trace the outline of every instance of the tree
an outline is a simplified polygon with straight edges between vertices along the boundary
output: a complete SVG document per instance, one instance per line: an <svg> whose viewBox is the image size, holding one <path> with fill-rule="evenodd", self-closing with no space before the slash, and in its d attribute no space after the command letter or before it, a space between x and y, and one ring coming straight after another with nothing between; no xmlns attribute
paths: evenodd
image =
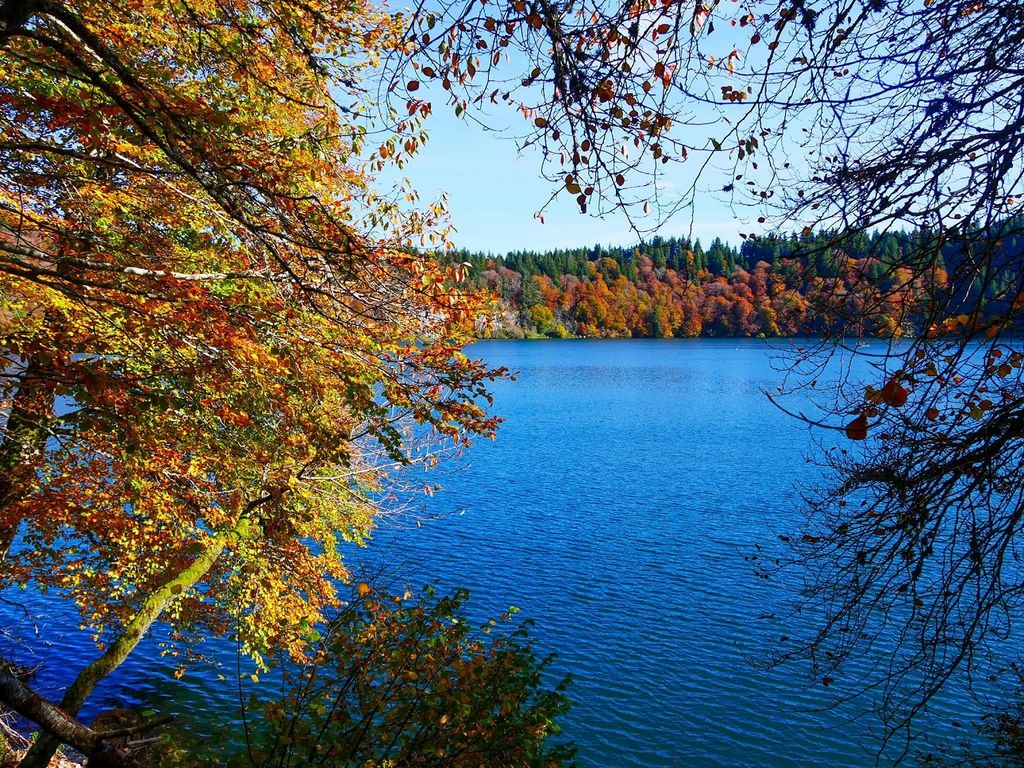
<svg viewBox="0 0 1024 768"><path fill-rule="evenodd" d="M833 487L810 498L807 530L792 539L801 567L809 567L808 594L825 615L816 635L792 654L812 658L820 676L841 678L849 660L875 660L870 673L848 674L846 692L878 690L888 733L908 733L914 718L949 680L985 682L1004 673L1014 654L999 649L1021 614L1019 577L1011 564L1020 556L1024 457L1020 452L1022 414L1020 352L1013 336L1021 329L1021 252L1012 248L1020 226L1019 130L1024 96L1017 73L1019 34L998 21L1020 15L1013 3L970 5L938 2L920 6L905 3L793 6L782 11L782 26L800 23L801 33L782 39L777 61L803 56L792 70L770 74L794 89L784 108L783 121L808 128L808 150L824 156L809 160L805 183L779 188L778 209L792 222L832 226L834 234L802 251L831 250L885 257L886 239L867 242L867 233L909 227L916 233L899 268L888 267L870 291L858 290L859 306L848 303L838 327L856 328L877 308L898 329L911 320L919 331L912 343L893 346L878 364L867 389L845 385L833 418L845 421L846 435L856 441L826 455ZM906 302L904 291L913 284L924 286L920 301ZM861 288L869 281L861 273L850 282Z"/></svg>
<svg viewBox="0 0 1024 768"><path fill-rule="evenodd" d="M538 283L536 278L524 274L522 284L522 307L527 310L543 303L543 297Z"/></svg>
<svg viewBox="0 0 1024 768"><path fill-rule="evenodd" d="M66 691L60 709L73 716L101 678L121 663L157 619L171 621L179 631L229 631L237 615L239 640L254 655L279 647L302 659L309 648L308 631L338 599L335 583L346 575L338 539L360 541L372 527L376 507L369 494L380 490L390 463L436 462L435 450L493 432L496 423L482 408L492 371L460 354L479 301L455 289L463 268L422 254L421 246L444 246L443 209L407 210L371 191L366 174L416 150L419 113L372 134L360 83L382 52L402 44L396 20L364 3L202 2L38 2L7 0L0 4L0 175L0 335L5 361L0 387L4 425L0 453L0 582L60 589L74 601L104 649ZM49 734L37 740L22 765L45 765L58 743ZM2 687L0 698L13 706L12 689Z"/></svg>
<svg viewBox="0 0 1024 768"><path fill-rule="evenodd" d="M529 317L532 324L538 333L547 335L554 332L556 322L553 313L547 306L541 304L533 306L529 309Z"/></svg>
<svg viewBox="0 0 1024 768"><path fill-rule="evenodd" d="M718 188L764 228L803 230L789 256L815 265L814 324L834 336L917 329L911 343L890 347L867 390L848 386L821 400L830 416L823 421L856 441L827 456L835 475L832 490L813 497L808 530L794 538L796 561L810 568L808 590L825 612L821 630L800 649L832 669L888 640L894 649L859 688L882 690L889 727L903 727L954 674L978 680L993 642L1008 635L1020 611L1019 559L1024 502L1022 366L1015 334L1022 328L1024 273L1022 267L1024 92L1020 3L886 0L726 4L521 2L494 4L452 3L418 10L412 26L422 73L439 80L459 113L486 99L507 103L524 116L523 145L539 145L554 193L573 196L583 212L626 208L638 230L656 227L641 220L651 206L669 213L694 199L697 181L679 201L659 199L656 181L667 161L695 163L697 180L705 168L724 167L729 175ZM901 272L891 268L888 234L905 233ZM926 287L915 302L902 300L913 284ZM704 304L705 319L718 323L721 312ZM863 267L878 264L873 283Z"/></svg>
<svg viewBox="0 0 1024 768"><path fill-rule="evenodd" d="M538 660L529 645L528 624L511 625L514 610L477 628L465 614L466 591L440 597L430 588L421 595L392 595L360 582L346 605L333 616L313 647L309 664L285 670L284 697L270 700L257 688L249 710L260 718L248 733L249 749L235 763L250 766L280 766L319 764L330 766L388 765L474 767L482 765L537 768L572 764L573 745L551 741L559 731L555 721L568 709L564 680L548 691L542 680L551 659Z"/></svg>
<svg viewBox="0 0 1024 768"><path fill-rule="evenodd" d="M917 756L919 764L928 768L943 768L947 766L964 766L968 768L1016 768L1024 764L1024 697L1018 683L1012 704L1000 711L986 713L975 728L978 737L964 738L961 742L946 743L931 751L921 751ZM1012 672L1020 679L1021 670L1015 667Z"/></svg>

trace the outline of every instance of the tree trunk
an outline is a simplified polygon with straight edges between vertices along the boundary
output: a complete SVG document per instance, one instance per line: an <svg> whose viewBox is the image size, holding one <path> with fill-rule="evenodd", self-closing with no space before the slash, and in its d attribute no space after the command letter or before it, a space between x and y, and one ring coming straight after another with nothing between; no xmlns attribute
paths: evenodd
<svg viewBox="0 0 1024 768"><path fill-rule="evenodd" d="M0 5L0 46L4 45L10 37L20 31L37 10L35 0L1 0Z"/></svg>
<svg viewBox="0 0 1024 768"><path fill-rule="evenodd" d="M6 670L0 669L0 696L8 706L21 715L39 724L49 732L57 735L61 742L73 746L88 757L90 768L122 768L135 765L135 761L127 754L104 742L95 731L84 725L61 709L32 691L27 686Z"/></svg>
<svg viewBox="0 0 1024 768"><path fill-rule="evenodd" d="M230 539L247 537L252 525L244 515L233 528L214 537L192 563L145 599L133 618L102 655L83 670L67 690L60 705L62 710L70 715L76 715L98 683L122 664L168 605L201 580L220 556ZM19 763L19 768L46 768L61 743L68 743L61 736L44 725L44 730ZM4 695L0 689L0 699Z"/></svg>
<svg viewBox="0 0 1024 768"><path fill-rule="evenodd" d="M7 513L8 508L27 494L35 480L36 464L35 458L43 453L47 438L47 423L53 413L56 383L37 356L33 356L27 362L16 392L12 400L0 447L0 533L0 566L5 561L18 530L20 519L10 519Z"/></svg>

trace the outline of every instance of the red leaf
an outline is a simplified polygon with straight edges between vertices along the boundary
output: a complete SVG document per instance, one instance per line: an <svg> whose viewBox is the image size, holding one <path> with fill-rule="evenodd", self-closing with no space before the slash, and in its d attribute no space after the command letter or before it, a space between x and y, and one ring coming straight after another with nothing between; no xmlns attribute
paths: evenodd
<svg viewBox="0 0 1024 768"><path fill-rule="evenodd" d="M861 414L848 424L847 423L845 430L848 439L857 441L866 439L868 430L868 421L866 415Z"/></svg>

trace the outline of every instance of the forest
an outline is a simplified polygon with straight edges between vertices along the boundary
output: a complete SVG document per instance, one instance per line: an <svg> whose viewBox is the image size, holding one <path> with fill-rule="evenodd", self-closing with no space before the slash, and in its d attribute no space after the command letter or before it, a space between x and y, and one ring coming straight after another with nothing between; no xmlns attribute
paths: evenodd
<svg viewBox="0 0 1024 768"><path fill-rule="evenodd" d="M987 315L1002 315L1019 293L1019 261L1024 243L1015 235L1019 222L1008 222L995 235L1001 240L998 277L983 282L977 275L969 286L951 285L947 264L956 272L971 251L958 241L944 244L939 257L922 269L919 259L929 232L861 233L843 236L828 231L795 233L788 237L745 238L738 249L716 237L706 248L699 239L654 236L648 242L628 247L601 246L535 252L522 250L500 256L462 251L455 256L469 266L470 286L491 296L492 313L477 325L482 337L626 338L819 336L845 333L857 336L890 337L915 335L939 305L951 316L970 307Z"/></svg>

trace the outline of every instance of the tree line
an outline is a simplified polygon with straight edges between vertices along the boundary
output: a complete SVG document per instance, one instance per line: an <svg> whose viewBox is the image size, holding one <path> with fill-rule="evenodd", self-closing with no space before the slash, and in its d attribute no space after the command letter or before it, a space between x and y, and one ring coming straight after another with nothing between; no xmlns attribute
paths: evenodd
<svg viewBox="0 0 1024 768"><path fill-rule="evenodd" d="M968 285L955 284L950 279L972 255L966 242L948 241L933 261L922 266L922 256L934 234L923 230L840 235L833 230L744 239L737 248L716 237L708 246L686 237L656 237L634 246L594 246L544 251L518 250L503 255L462 251L454 256L468 266L470 287L493 297L489 320L478 324L478 333L484 337L571 336L602 338L645 337L661 338L711 336L746 337L828 336L841 333L883 337L914 335L941 305L948 317L973 308L992 316L1005 314L1019 292L1019 264L1024 242L1016 233L1018 222L1006 222L1006 231L989 235L1001 238L999 273L983 281L978 274Z"/></svg>

